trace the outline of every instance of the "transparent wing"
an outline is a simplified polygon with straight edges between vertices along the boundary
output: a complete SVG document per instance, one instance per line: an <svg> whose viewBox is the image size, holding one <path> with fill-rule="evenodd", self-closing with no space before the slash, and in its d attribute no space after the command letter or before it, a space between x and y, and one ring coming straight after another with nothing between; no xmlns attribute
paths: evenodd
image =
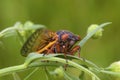
<svg viewBox="0 0 120 80"><path fill-rule="evenodd" d="M44 28L40 28L42 29L37 29L27 40L23 46L21 50L21 55L26 56L31 52L36 52L41 49L43 48L51 42L53 37L55 36L55 33Z"/></svg>

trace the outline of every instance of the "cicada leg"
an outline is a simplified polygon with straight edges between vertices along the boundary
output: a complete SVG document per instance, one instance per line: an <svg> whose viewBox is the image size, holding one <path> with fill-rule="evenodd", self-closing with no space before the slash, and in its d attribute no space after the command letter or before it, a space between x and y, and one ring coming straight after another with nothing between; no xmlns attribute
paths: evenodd
<svg viewBox="0 0 120 80"><path fill-rule="evenodd" d="M78 57L80 57L80 46L76 45L77 46L74 46L70 52L70 55L74 55L74 53L78 51Z"/></svg>

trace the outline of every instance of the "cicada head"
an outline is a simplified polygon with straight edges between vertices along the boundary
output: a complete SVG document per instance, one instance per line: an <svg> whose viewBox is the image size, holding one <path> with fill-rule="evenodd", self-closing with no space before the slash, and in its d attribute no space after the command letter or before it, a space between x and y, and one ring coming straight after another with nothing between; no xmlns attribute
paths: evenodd
<svg viewBox="0 0 120 80"><path fill-rule="evenodd" d="M61 30L56 32L57 33L59 42L63 43L67 43L69 46L73 46L77 41L80 41L80 36L76 35L69 31L65 30Z"/></svg>

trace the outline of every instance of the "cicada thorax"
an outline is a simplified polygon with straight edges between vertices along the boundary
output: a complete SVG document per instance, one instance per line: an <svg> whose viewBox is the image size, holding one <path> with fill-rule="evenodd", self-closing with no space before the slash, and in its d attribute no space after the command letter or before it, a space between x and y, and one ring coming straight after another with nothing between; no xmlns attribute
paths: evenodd
<svg viewBox="0 0 120 80"><path fill-rule="evenodd" d="M21 54L24 56L26 56L31 52L36 52L41 53L48 49L50 47L57 41L57 37L56 33L53 32L43 28L36 30L27 40L23 46L21 50Z"/></svg>

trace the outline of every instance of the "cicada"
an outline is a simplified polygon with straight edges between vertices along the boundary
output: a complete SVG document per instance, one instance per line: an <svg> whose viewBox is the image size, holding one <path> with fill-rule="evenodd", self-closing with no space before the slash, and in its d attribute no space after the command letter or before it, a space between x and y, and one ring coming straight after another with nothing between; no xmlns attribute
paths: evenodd
<svg viewBox="0 0 120 80"><path fill-rule="evenodd" d="M74 53L78 51L79 53L80 51L80 47L79 45L75 45L76 43L76 42L80 41L80 36L78 35L76 35L71 32L66 30L62 30L55 32L42 28L37 30L27 39L27 40L24 44L21 50L21 54L24 56L26 56L31 52L36 52L40 54L42 53L45 54L58 53L62 53L66 55L66 54L73 55L74 55Z"/></svg>

